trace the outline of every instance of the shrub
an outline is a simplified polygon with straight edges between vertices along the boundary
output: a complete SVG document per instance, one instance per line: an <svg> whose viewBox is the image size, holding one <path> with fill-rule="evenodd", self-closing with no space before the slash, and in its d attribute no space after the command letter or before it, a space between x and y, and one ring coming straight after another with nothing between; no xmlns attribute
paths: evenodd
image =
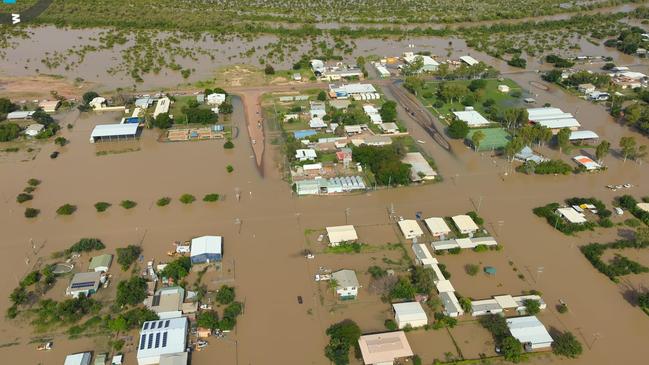
<svg viewBox="0 0 649 365"><path fill-rule="evenodd" d="M484 252L489 250L489 247L485 245L481 244L479 244L475 246L473 250L475 252Z"/></svg>
<svg viewBox="0 0 649 365"><path fill-rule="evenodd" d="M135 306L143 302L147 296L147 284L146 280L138 276L133 276L127 282L126 280L120 281L117 287L116 303L118 306L131 305Z"/></svg>
<svg viewBox="0 0 649 365"><path fill-rule="evenodd" d="M378 266L375 265L368 268L368 272L371 276L372 278L377 279L378 279L387 275L387 271L384 269Z"/></svg>
<svg viewBox="0 0 649 365"><path fill-rule="evenodd" d="M172 199L168 197L165 197L158 199L156 203L157 206L162 207L167 205L170 204L171 200Z"/></svg>
<svg viewBox="0 0 649 365"><path fill-rule="evenodd" d="M480 268L479 265L473 264L469 264L465 265L465 270L468 275L473 276L477 275L479 271Z"/></svg>
<svg viewBox="0 0 649 365"><path fill-rule="evenodd" d="M28 181L28 185L35 187L41 184L41 181L37 179L33 178L30 178Z"/></svg>
<svg viewBox="0 0 649 365"><path fill-rule="evenodd" d="M466 215L470 216L475 223L479 226L481 226L484 224L484 220L475 212L473 211L469 211L471 212L467 212Z"/></svg>
<svg viewBox="0 0 649 365"><path fill-rule="evenodd" d="M226 170L228 173L232 173L234 170L233 166L232 165L228 165L226 166Z"/></svg>
<svg viewBox="0 0 649 365"><path fill-rule="evenodd" d="M516 363L522 360L523 353L523 348L521 343L517 339L512 336L508 336L501 342L501 350L505 359L512 362Z"/></svg>
<svg viewBox="0 0 649 365"><path fill-rule="evenodd" d="M630 227L635 228L639 227L642 224L638 219L634 218L629 218L624 221L624 225L625 224Z"/></svg>
<svg viewBox="0 0 649 365"><path fill-rule="evenodd" d="M122 202L121 200L120 206L124 208L125 209L131 209L138 205L137 204L135 201L127 200L123 200Z"/></svg>
<svg viewBox="0 0 649 365"><path fill-rule="evenodd" d="M101 250L105 248L105 246L102 241L96 238L82 238L71 246L65 251L68 254L73 253L89 252L95 250Z"/></svg>
<svg viewBox="0 0 649 365"><path fill-rule="evenodd" d="M452 121L448 128L448 134L451 138L456 139L463 139L467 136L469 132L469 128L467 123L463 121L457 119Z"/></svg>
<svg viewBox="0 0 649 365"><path fill-rule="evenodd" d="M36 190L36 188L32 186L28 186L23 189L23 192L29 194Z"/></svg>
<svg viewBox="0 0 649 365"><path fill-rule="evenodd" d="M57 137L54 141L54 143L58 145L63 147L64 146L70 142L65 138L63 137Z"/></svg>
<svg viewBox="0 0 649 365"><path fill-rule="evenodd" d="M452 255L456 255L460 254L461 250L461 248L459 247L455 247L448 250L448 252Z"/></svg>
<svg viewBox="0 0 649 365"><path fill-rule="evenodd" d="M229 139L224 143L223 148L226 149L230 149L234 148L234 146L233 142Z"/></svg>
<svg viewBox="0 0 649 365"><path fill-rule="evenodd" d="M191 261L189 257L181 257L177 259L167 264L167 265L161 273L162 276L171 278L175 280L176 282L188 275L191 268Z"/></svg>
<svg viewBox="0 0 649 365"><path fill-rule="evenodd" d="M33 199L33 197L31 194L25 193L21 193L16 197L16 201L19 203L22 203Z"/></svg>
<svg viewBox="0 0 649 365"><path fill-rule="evenodd" d="M189 194L183 194L179 199L181 203L185 204L189 204L193 203L196 199L193 195Z"/></svg>
<svg viewBox="0 0 649 365"><path fill-rule="evenodd" d="M614 226L614 223L608 218L604 218L606 219L602 219L598 222L600 226L605 228L609 228Z"/></svg>
<svg viewBox="0 0 649 365"><path fill-rule="evenodd" d="M220 197L219 194L215 193L211 193L213 194L208 194L204 196L203 201L206 202L213 202L218 201Z"/></svg>
<svg viewBox="0 0 649 365"><path fill-rule="evenodd" d="M557 305L557 311L562 314L567 313L568 311L568 306L564 303L562 304Z"/></svg>
<svg viewBox="0 0 649 365"><path fill-rule="evenodd" d="M535 315L539 313L540 311L540 302L537 300L530 299L526 299L524 302L527 314L531 315Z"/></svg>
<svg viewBox="0 0 649 365"><path fill-rule="evenodd" d="M39 209L31 208L26 208L24 215L27 218L34 218L38 216L40 212L40 210Z"/></svg>
<svg viewBox="0 0 649 365"><path fill-rule="evenodd" d="M386 319L384 323L385 328L390 331L396 331L398 328L398 326L394 320L390 319Z"/></svg>
<svg viewBox="0 0 649 365"><path fill-rule="evenodd" d="M68 204L64 204L57 209L56 212L59 215L70 215L74 213L77 209L78 208L74 205Z"/></svg>
<svg viewBox="0 0 649 365"><path fill-rule="evenodd" d="M563 356L570 358L576 358L582 353L583 349L581 344L574 335L570 332L564 332L557 336L556 337L552 345L553 351L555 354Z"/></svg>
<svg viewBox="0 0 649 365"><path fill-rule="evenodd" d="M93 206L95 207L97 212L103 212L107 210L111 205L110 203L106 202L98 202Z"/></svg>

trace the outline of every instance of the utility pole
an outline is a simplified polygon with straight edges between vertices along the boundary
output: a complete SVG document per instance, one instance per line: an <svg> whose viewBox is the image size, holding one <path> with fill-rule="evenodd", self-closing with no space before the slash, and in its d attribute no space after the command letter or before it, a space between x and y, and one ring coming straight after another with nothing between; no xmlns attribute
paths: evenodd
<svg viewBox="0 0 649 365"><path fill-rule="evenodd" d="M349 216L350 214L351 208L345 208L345 221L347 225L348 223Z"/></svg>

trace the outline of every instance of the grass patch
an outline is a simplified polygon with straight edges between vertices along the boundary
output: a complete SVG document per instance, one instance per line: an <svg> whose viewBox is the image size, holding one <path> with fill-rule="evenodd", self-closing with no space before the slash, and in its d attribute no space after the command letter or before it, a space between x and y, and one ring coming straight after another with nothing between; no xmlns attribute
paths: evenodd
<svg viewBox="0 0 649 365"><path fill-rule="evenodd" d="M349 243L343 242L336 246L329 246L325 248L324 253L340 254L359 253L366 250L370 247L364 243L353 242Z"/></svg>

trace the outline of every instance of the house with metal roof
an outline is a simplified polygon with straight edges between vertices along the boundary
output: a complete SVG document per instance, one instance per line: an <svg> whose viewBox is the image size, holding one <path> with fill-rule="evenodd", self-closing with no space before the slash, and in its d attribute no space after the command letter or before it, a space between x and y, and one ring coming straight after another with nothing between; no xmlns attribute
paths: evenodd
<svg viewBox="0 0 649 365"><path fill-rule="evenodd" d="M416 220L405 219L398 221L398 225L402 233L406 239L412 239L423 236L424 232L420 227Z"/></svg>
<svg viewBox="0 0 649 365"><path fill-rule="evenodd" d="M418 182L424 180L434 180L437 176L437 172L431 167L429 163L423 155L419 152L409 152L403 157L402 162L411 166L410 173L410 180L414 182Z"/></svg>
<svg viewBox="0 0 649 365"><path fill-rule="evenodd" d="M453 317L457 317L463 315L464 311L461 306L454 292L439 292L439 298L441 301L444 308L443 313L448 316Z"/></svg>
<svg viewBox="0 0 649 365"><path fill-rule="evenodd" d="M556 212L558 214L571 223L576 224L580 224L588 222L584 214L577 211L571 207L565 207L563 208L558 208Z"/></svg>
<svg viewBox="0 0 649 365"><path fill-rule="evenodd" d="M76 298L83 294L87 296L96 293L99 287L101 279L101 272L82 272L74 275L66 291L66 295Z"/></svg>
<svg viewBox="0 0 649 365"><path fill-rule="evenodd" d="M472 109L467 109L463 111L452 112L460 120L466 122L469 127L471 128L488 126L491 122L485 118L478 112L474 110L470 107L466 107Z"/></svg>
<svg viewBox="0 0 649 365"><path fill-rule="evenodd" d="M517 339L524 347L527 351L550 348L552 346L553 340L544 325L540 322L536 316L527 316L525 317L508 318L506 321L511 335Z"/></svg>
<svg viewBox="0 0 649 365"><path fill-rule="evenodd" d="M470 216L466 215L457 215L452 217L454 223L458 229L462 234L471 234L477 231L479 228Z"/></svg>
<svg viewBox="0 0 649 365"><path fill-rule="evenodd" d="M113 257L113 255L109 254L102 254L92 258L89 265L89 271L102 272L107 272L111 265Z"/></svg>
<svg viewBox="0 0 649 365"><path fill-rule="evenodd" d="M183 317L174 318L143 322L144 323L140 332L140 337L137 349L137 360L139 365L148 365L161 363L161 358L166 355L178 354L185 351L187 343L187 333L188 325L187 318Z"/></svg>
<svg viewBox="0 0 649 365"><path fill-rule="evenodd" d="M367 365L384 365L393 364L395 360L407 358L413 356L413 352L403 331L398 331L394 332L390 332L361 336L358 341L363 359L363 363Z"/></svg>
<svg viewBox="0 0 649 365"><path fill-rule="evenodd" d="M34 124L30 124L24 131L25 135L32 137L36 137L45 127L43 124L35 123Z"/></svg>
<svg viewBox="0 0 649 365"><path fill-rule="evenodd" d="M202 236L192 239L191 243L190 256L192 264L207 263L217 261L221 261L222 257L222 236Z"/></svg>
<svg viewBox="0 0 649 365"><path fill-rule="evenodd" d="M354 299L357 297L359 284L356 274L353 270L344 269L336 272L332 273L331 277L336 283L336 292L340 300L345 300Z"/></svg>
<svg viewBox="0 0 649 365"><path fill-rule="evenodd" d="M415 254L417 264L428 266L429 265L436 265L438 262L438 260L432 256L430 252L424 244L420 244L414 243L411 247Z"/></svg>
<svg viewBox="0 0 649 365"><path fill-rule="evenodd" d="M415 328L424 326L429 322L425 311L419 302L407 302L403 303L395 303L392 305L394 310L395 320L400 330L408 326Z"/></svg>
<svg viewBox="0 0 649 365"><path fill-rule="evenodd" d="M158 314L159 318L163 319L179 317L182 315L182 308L185 295L185 290L179 286L175 286L171 287L160 288L154 295L147 298L145 304L148 308Z"/></svg>
<svg viewBox="0 0 649 365"><path fill-rule="evenodd" d="M337 246L344 242L352 242L357 240L358 238L356 231L353 225L345 225L343 226L338 226L326 227L327 235L329 239L331 246Z"/></svg>
<svg viewBox="0 0 649 365"><path fill-rule="evenodd" d="M34 113L34 111L15 111L7 114L6 119L9 120L30 119Z"/></svg>
<svg viewBox="0 0 649 365"><path fill-rule="evenodd" d="M423 220L431 233L434 237L438 237L448 235L451 231L451 230L444 219L440 217L433 217Z"/></svg>
<svg viewBox="0 0 649 365"><path fill-rule="evenodd" d="M62 103L58 100L48 101L49 100L44 100L40 102L39 103L39 107L43 109L46 113L54 113L61 104Z"/></svg>

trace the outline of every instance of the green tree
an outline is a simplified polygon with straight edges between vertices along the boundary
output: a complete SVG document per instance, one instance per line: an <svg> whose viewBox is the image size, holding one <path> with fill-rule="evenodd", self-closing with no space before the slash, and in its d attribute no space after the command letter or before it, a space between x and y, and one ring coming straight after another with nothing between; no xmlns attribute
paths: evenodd
<svg viewBox="0 0 649 365"><path fill-rule="evenodd" d="M119 281L117 288L116 302L118 306L131 305L135 306L142 303L147 298L147 284L146 280L135 275L128 280Z"/></svg>
<svg viewBox="0 0 649 365"><path fill-rule="evenodd" d="M441 100L451 103L458 101L464 96L468 93L468 89L461 84L449 82L447 83L441 83L437 90L438 96Z"/></svg>
<svg viewBox="0 0 649 365"><path fill-rule="evenodd" d="M5 142L13 140L19 137L21 130L20 125L13 123L4 123L0 125L0 142Z"/></svg>
<svg viewBox="0 0 649 365"><path fill-rule="evenodd" d="M134 245L129 245L126 247L121 247L116 249L117 259L118 264L120 264L122 270L125 271L138 259L141 254L142 250L140 246Z"/></svg>
<svg viewBox="0 0 649 365"><path fill-rule="evenodd" d="M384 103L381 107L379 111L381 117L384 122L393 122L396 120L397 114L396 106L397 106L396 102L394 101L389 100Z"/></svg>
<svg viewBox="0 0 649 365"><path fill-rule="evenodd" d="M99 96L99 94L93 91L89 91L85 93L84 93L82 97L84 104L87 105L95 98Z"/></svg>
<svg viewBox="0 0 649 365"><path fill-rule="evenodd" d="M596 149L596 157L599 163L601 163L604 157L608 155L610 148L610 144L608 141L604 140L599 143Z"/></svg>
<svg viewBox="0 0 649 365"><path fill-rule="evenodd" d="M165 277L173 278L176 282L188 275L191 268L191 261L189 257L181 257L167 264L165 268L162 270L161 275Z"/></svg>
<svg viewBox="0 0 649 365"><path fill-rule="evenodd" d="M471 140L474 146L475 151L477 152L479 148L481 141L484 140L485 136L485 135L482 131L478 130L479 131L474 132L471 137Z"/></svg>
<svg viewBox="0 0 649 365"><path fill-rule="evenodd" d="M581 344L574 335L570 332L565 332L555 337L552 345L553 351L555 354L563 356L570 358L576 358L582 353L583 349Z"/></svg>
<svg viewBox="0 0 649 365"><path fill-rule="evenodd" d="M508 336L503 339L500 347L503 355L506 360L516 363L520 362L522 360L523 352L523 348L521 343L517 339L512 336Z"/></svg>
<svg viewBox="0 0 649 365"><path fill-rule="evenodd" d="M199 312L197 316L197 325L200 327L207 328L213 331L219 328L219 320L218 313L213 310L207 310Z"/></svg>
<svg viewBox="0 0 649 365"><path fill-rule="evenodd" d="M275 74L275 70L272 65L268 64L267 63L264 69L264 73L267 75L271 75Z"/></svg>
<svg viewBox="0 0 649 365"><path fill-rule="evenodd" d="M217 291L216 296L216 301L224 305L229 304L233 302L235 298L235 288L226 285L222 285L220 289Z"/></svg>
<svg viewBox="0 0 649 365"><path fill-rule="evenodd" d="M170 128L173 124L173 120L171 118L168 113L161 113L156 116L153 121L153 125L157 128L162 129L166 129Z"/></svg>
<svg viewBox="0 0 649 365"><path fill-rule="evenodd" d="M560 152L562 152L569 144L569 139L571 132L569 128L562 128L557 134L556 136L557 142Z"/></svg>
<svg viewBox="0 0 649 365"><path fill-rule="evenodd" d="M347 365L349 362L349 350L352 346L356 347L359 339L361 335L361 331L358 325L353 320L345 320L343 321L332 325L326 330L326 334L330 337L330 342L325 348L325 356L337 365Z"/></svg>
<svg viewBox="0 0 649 365"><path fill-rule="evenodd" d="M622 154L624 157L624 161L625 163L628 158L634 158L637 151L637 145L636 141L634 137L621 137L619 144Z"/></svg>
<svg viewBox="0 0 649 365"><path fill-rule="evenodd" d="M395 285L394 285L389 294L391 298L396 299L406 299L408 300L414 298L416 291L414 287L409 280L401 276Z"/></svg>
<svg viewBox="0 0 649 365"><path fill-rule="evenodd" d="M454 119L450 124L448 128L448 134L451 138L456 139L462 139L466 138L466 137L469 132L469 128L467 123L458 119Z"/></svg>
<svg viewBox="0 0 649 365"><path fill-rule="evenodd" d="M0 114L7 114L18 109L18 106L10 101L8 98L0 98Z"/></svg>
<svg viewBox="0 0 649 365"><path fill-rule="evenodd" d="M326 91L322 90L318 93L317 98L317 100L322 101L326 101L327 97Z"/></svg>

